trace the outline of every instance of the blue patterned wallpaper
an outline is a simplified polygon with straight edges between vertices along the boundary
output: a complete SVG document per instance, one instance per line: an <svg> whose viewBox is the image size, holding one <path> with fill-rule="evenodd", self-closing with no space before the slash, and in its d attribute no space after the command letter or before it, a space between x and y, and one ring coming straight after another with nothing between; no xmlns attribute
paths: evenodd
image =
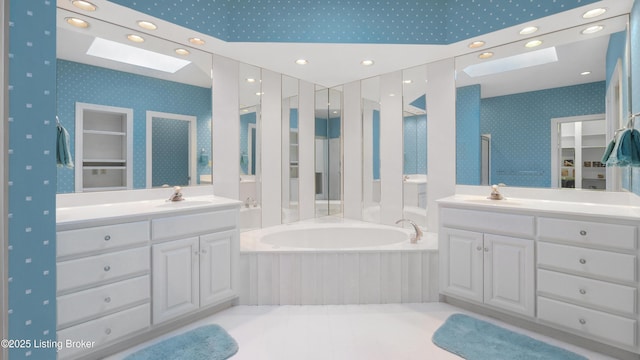
<svg viewBox="0 0 640 360"><path fill-rule="evenodd" d="M1 314L2 318L8 315L9 339L56 341L56 281L55 196L56 166L55 155L56 128L55 115L55 100L56 12L55 1L10 1L9 46L9 76L8 83L9 111L8 126L9 130L8 225L8 314ZM13 360L26 358L48 360L56 358L55 349L31 348L13 348L9 350L9 358Z"/></svg>
<svg viewBox="0 0 640 360"><path fill-rule="evenodd" d="M448 44L592 3L598 0L502 0L400 0L372 1L350 0L325 0L320 2L305 0L214 0L206 1L156 0L152 2L144 0L113 0L111 1L226 41L241 42L298 42L321 43L375 43L398 44Z"/></svg>
<svg viewBox="0 0 640 360"><path fill-rule="evenodd" d="M205 148L211 160L211 89L162 80L63 60L57 60L57 111L60 121L68 131L72 140L71 151L74 155L75 147L73 141L75 134L75 103L80 102L128 108L132 108L134 113L133 140L134 188L146 188L146 110L196 116L198 125L197 150ZM74 169L58 168L58 180L57 191L61 193L74 192ZM198 163L198 175L211 173L210 165Z"/></svg>
<svg viewBox="0 0 640 360"><path fill-rule="evenodd" d="M427 174L427 119L426 115L417 115L404 117L403 122L404 163L403 170L403 174Z"/></svg>
<svg viewBox="0 0 640 360"><path fill-rule="evenodd" d="M479 185L481 182L481 141L480 122L481 90L480 85L471 85L464 87L458 88L456 95L456 183L466 185Z"/></svg>
<svg viewBox="0 0 640 360"><path fill-rule="evenodd" d="M180 120L158 118L154 117L152 121L152 187L167 185L172 186L185 186L189 184L189 122Z"/></svg>
<svg viewBox="0 0 640 360"><path fill-rule="evenodd" d="M491 183L504 183L510 186L539 187L551 187L550 168L551 164L550 143L550 120L554 118L605 113L605 81L591 83L490 98L481 99L480 134L491 134L492 148L491 157Z"/></svg>

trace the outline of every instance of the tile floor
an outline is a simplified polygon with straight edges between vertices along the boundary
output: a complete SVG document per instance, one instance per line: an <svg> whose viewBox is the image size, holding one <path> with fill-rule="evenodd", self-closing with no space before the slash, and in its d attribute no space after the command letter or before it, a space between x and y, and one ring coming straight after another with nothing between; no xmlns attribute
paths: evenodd
<svg viewBox="0 0 640 360"><path fill-rule="evenodd" d="M239 343L239 351L232 360L316 360L402 360L425 359L433 360L460 359L459 357L437 347L431 341L432 335L448 316L456 312L470 313L442 302L420 304L297 306L238 306L230 308L146 343L110 357L105 360L119 360L129 354L166 338L205 324L215 323L224 327ZM592 360L603 360L612 358L499 322L479 315L475 316L583 355Z"/></svg>

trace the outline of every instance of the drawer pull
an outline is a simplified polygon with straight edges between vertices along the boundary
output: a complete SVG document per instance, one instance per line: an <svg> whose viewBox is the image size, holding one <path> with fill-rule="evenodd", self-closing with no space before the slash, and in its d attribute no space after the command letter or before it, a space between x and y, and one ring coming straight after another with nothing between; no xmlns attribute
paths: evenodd
<svg viewBox="0 0 640 360"><path fill-rule="evenodd" d="M581 289L579 290L580 294L584 295L588 292L584 289Z"/></svg>
<svg viewBox="0 0 640 360"><path fill-rule="evenodd" d="M110 297L106 297L104 300L105 303L110 303L111 302L111 298Z"/></svg>
<svg viewBox="0 0 640 360"><path fill-rule="evenodd" d="M579 233L581 234L579 235L586 236L587 232L585 230L581 230Z"/></svg>
<svg viewBox="0 0 640 360"><path fill-rule="evenodd" d="M105 241L109 241L111 238L111 236L110 235L106 235L104 238Z"/></svg>
<svg viewBox="0 0 640 360"><path fill-rule="evenodd" d="M477 249L479 251L481 251L483 249L482 246L477 246L476 250Z"/></svg>
<svg viewBox="0 0 640 360"><path fill-rule="evenodd" d="M587 260L586 262L586 259L582 258L579 260L580 264L586 264Z"/></svg>
<svg viewBox="0 0 640 360"><path fill-rule="evenodd" d="M106 335L110 335L111 334L111 330L112 329L109 328L105 329L105 333Z"/></svg>
<svg viewBox="0 0 640 360"><path fill-rule="evenodd" d="M104 267L104 271L106 272L110 271L111 267L108 265Z"/></svg>
<svg viewBox="0 0 640 360"><path fill-rule="evenodd" d="M586 324L586 320L584 319L579 319L580 324L585 325Z"/></svg>

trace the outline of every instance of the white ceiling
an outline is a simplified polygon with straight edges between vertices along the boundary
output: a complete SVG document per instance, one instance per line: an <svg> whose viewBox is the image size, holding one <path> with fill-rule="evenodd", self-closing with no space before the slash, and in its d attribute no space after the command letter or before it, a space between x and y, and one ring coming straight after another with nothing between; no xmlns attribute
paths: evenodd
<svg viewBox="0 0 640 360"><path fill-rule="evenodd" d="M396 45L374 44L266 43L230 43L174 25L170 23L104 0L92 0L99 8L94 12L84 12L73 7L68 0L57 0L57 7L78 13L92 23L85 33L97 30L105 31L113 38L125 39L118 30L107 30L107 26L93 26L96 17L108 23L124 27L124 33L149 34L168 40L169 54L177 46L194 48L186 41L190 37L196 36L206 40L206 44L200 48L205 52L232 58L245 63L277 72L327 87L332 87L390 72L409 68L439 60L472 53L467 44L474 40L485 40L487 48L502 44L522 42L523 37L518 34L519 29L528 25L535 25L541 28L539 32L545 34L591 22L580 17L586 10L603 6L609 10L601 17L606 18L628 13L634 0L606 0L527 23L449 45ZM66 38L69 32L60 29L71 27L59 21L58 51L59 57L81 62L72 52L83 47L70 46L77 44L85 44L86 40ZM158 25L158 29L153 31L144 30L136 26L137 20L150 20ZM375 65L368 67L360 66L360 61L366 58L375 60ZM207 58L201 62L196 61L200 73L209 73L205 64ZM582 55L575 49L570 49L568 53L574 55L578 59L586 59L591 57ZM295 64L297 58L309 59L309 64L303 66ZM193 75L202 82L209 81L205 76ZM533 82L543 77L535 76L526 81Z"/></svg>

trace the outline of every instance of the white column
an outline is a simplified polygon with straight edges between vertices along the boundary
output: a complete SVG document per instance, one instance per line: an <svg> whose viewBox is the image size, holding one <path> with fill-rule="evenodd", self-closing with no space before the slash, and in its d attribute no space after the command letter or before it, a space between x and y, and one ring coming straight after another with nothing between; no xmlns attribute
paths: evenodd
<svg viewBox="0 0 640 360"><path fill-rule="evenodd" d="M363 132L362 115L361 102L362 104L360 80L343 85L343 142L344 146L343 153L344 158L343 167L343 182L344 186L343 197L343 213L345 218L358 219L362 219L363 156Z"/></svg>
<svg viewBox="0 0 640 360"><path fill-rule="evenodd" d="M454 59L450 58L427 65L427 113L428 143L427 147L429 180L427 188L427 211L428 215L427 224L428 231L437 232L439 221L436 200L455 194L456 174L456 120L455 103L456 95L454 69Z"/></svg>
<svg viewBox="0 0 640 360"><path fill-rule="evenodd" d="M262 228L280 224L282 207L281 201L282 181L282 175L281 168L282 164L281 155L282 151L281 144L282 131L281 110L281 74L262 69L262 80L261 121L259 125L261 137L261 167L260 172L261 184Z"/></svg>
<svg viewBox="0 0 640 360"><path fill-rule="evenodd" d="M402 89L402 70L380 76L380 97L381 101L380 118L380 164L381 190L381 224L393 224L403 216L403 118Z"/></svg>
<svg viewBox="0 0 640 360"><path fill-rule="evenodd" d="M300 220L311 219L315 217L315 85L305 81L300 81L299 86L299 120L298 124L299 130L298 136L299 148L299 214Z"/></svg>
<svg viewBox="0 0 640 360"><path fill-rule="evenodd" d="M239 103L239 87L238 83L239 73L239 62L221 56L213 55L212 126L212 144L213 190L215 195L239 200L239 182L240 166L239 162L240 136Z"/></svg>

